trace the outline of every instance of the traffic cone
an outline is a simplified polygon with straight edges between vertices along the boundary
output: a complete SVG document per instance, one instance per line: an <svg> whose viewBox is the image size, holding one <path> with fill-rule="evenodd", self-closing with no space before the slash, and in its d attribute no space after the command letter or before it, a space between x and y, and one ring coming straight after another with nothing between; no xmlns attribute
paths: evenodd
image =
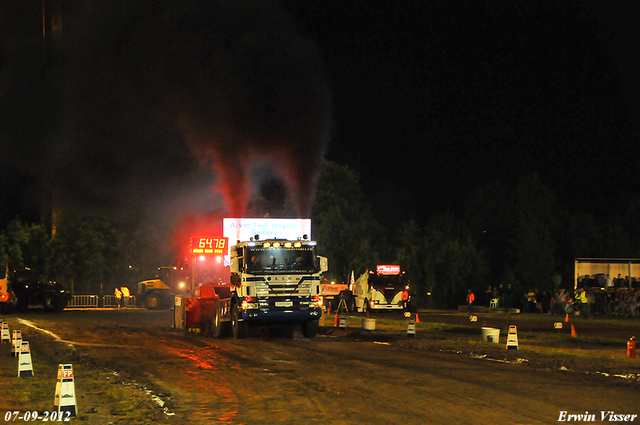
<svg viewBox="0 0 640 425"><path fill-rule="evenodd" d="M565 319L565 323L568 323L569 321L569 315L567 312Z"/></svg>
<svg viewBox="0 0 640 425"><path fill-rule="evenodd" d="M415 323L420 323L419 316L416 312Z"/></svg>
<svg viewBox="0 0 640 425"><path fill-rule="evenodd" d="M337 313L336 313L334 321L334 327L338 327L339 325L339 318Z"/></svg>
<svg viewBox="0 0 640 425"><path fill-rule="evenodd" d="M576 332L573 323L571 326L571 336L573 337L577 337L577 333Z"/></svg>
<svg viewBox="0 0 640 425"><path fill-rule="evenodd" d="M31 357L29 342L27 341L21 341L18 364L18 377L29 377L34 376Z"/></svg>
<svg viewBox="0 0 640 425"><path fill-rule="evenodd" d="M507 340L506 349L518 349L517 327L516 325L510 325L509 328L507 336Z"/></svg>
<svg viewBox="0 0 640 425"><path fill-rule="evenodd" d="M75 392L75 387L73 369L71 364L59 364L54 401L54 407L57 412L59 417L66 412L69 412L69 417L76 417L77 406Z"/></svg>
<svg viewBox="0 0 640 425"><path fill-rule="evenodd" d="M11 350L12 354L14 357L18 357L19 355L22 339L21 330L13 330L13 336L11 342L12 342L12 346Z"/></svg>
<svg viewBox="0 0 640 425"><path fill-rule="evenodd" d="M414 337L416 336L415 325L415 320L413 317L409 317L408 321L407 336L408 337Z"/></svg>
<svg viewBox="0 0 640 425"><path fill-rule="evenodd" d="M2 343L11 343L11 339L9 331L9 326L8 322L3 321L2 324Z"/></svg>
<svg viewBox="0 0 640 425"><path fill-rule="evenodd" d="M346 317L344 316L340 316L339 321L339 329L344 330L346 329Z"/></svg>

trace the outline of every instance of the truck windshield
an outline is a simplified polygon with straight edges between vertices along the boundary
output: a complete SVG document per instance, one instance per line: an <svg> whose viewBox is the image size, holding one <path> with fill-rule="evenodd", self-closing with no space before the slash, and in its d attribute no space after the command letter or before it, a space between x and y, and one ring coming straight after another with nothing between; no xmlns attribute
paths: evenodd
<svg viewBox="0 0 640 425"><path fill-rule="evenodd" d="M315 254L315 247L304 246L299 248L247 248L245 257L247 272L257 274L263 273L268 274L316 273L319 272L319 263Z"/></svg>
<svg viewBox="0 0 640 425"><path fill-rule="evenodd" d="M401 275L374 275L369 277L369 283L373 286L379 288L387 286L392 286L400 288L400 287L404 287L406 283L405 276Z"/></svg>

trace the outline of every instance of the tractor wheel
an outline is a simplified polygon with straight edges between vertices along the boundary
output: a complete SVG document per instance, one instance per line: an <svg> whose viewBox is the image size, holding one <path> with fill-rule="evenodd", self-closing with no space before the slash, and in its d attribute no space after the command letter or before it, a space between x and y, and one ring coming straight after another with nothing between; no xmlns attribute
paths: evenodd
<svg viewBox="0 0 640 425"><path fill-rule="evenodd" d="M221 319L220 306L218 302L216 302L213 316L211 326L211 333L212 337L217 338L221 337L222 331L222 326Z"/></svg>
<svg viewBox="0 0 640 425"><path fill-rule="evenodd" d="M44 309L51 312L56 311L62 311L65 305L64 300L57 294L46 294L43 304Z"/></svg>
<svg viewBox="0 0 640 425"><path fill-rule="evenodd" d="M162 301L158 294L154 292L148 294L145 298L144 303L145 307L150 310L158 310L162 308Z"/></svg>

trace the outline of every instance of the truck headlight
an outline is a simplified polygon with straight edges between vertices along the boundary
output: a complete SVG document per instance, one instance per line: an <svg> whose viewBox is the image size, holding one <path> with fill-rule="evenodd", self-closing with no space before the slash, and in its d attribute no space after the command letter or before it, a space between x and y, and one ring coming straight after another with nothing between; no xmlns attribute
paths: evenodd
<svg viewBox="0 0 640 425"><path fill-rule="evenodd" d="M242 302L241 307L243 310L258 309L258 303L256 299L252 297L248 297Z"/></svg>
<svg viewBox="0 0 640 425"><path fill-rule="evenodd" d="M316 295L315 295L313 296L312 297L308 307L313 308L320 308L323 306L323 302L320 296Z"/></svg>

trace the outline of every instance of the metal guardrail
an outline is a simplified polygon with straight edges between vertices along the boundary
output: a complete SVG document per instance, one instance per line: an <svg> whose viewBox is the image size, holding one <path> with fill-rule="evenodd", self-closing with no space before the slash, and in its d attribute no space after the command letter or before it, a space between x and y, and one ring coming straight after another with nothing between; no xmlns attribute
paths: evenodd
<svg viewBox="0 0 640 425"><path fill-rule="evenodd" d="M98 303L99 297L96 295L74 295L68 304L69 308L75 307L96 308L98 307Z"/></svg>
<svg viewBox="0 0 640 425"><path fill-rule="evenodd" d="M118 305L114 295L107 295L102 297L102 304L99 303L100 297L97 295L73 295L67 307L68 308L116 308ZM136 297L133 296L128 297L127 307L135 307L136 303Z"/></svg>

